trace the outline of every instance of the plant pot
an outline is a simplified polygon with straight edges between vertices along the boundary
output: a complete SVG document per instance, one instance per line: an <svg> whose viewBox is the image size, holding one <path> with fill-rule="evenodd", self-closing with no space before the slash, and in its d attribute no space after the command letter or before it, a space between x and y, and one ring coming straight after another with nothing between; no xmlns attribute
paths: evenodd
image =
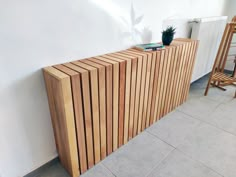
<svg viewBox="0 0 236 177"><path fill-rule="evenodd" d="M175 36L170 36L162 35L162 41L163 45L168 45L166 46L170 45L173 40L173 37Z"/></svg>

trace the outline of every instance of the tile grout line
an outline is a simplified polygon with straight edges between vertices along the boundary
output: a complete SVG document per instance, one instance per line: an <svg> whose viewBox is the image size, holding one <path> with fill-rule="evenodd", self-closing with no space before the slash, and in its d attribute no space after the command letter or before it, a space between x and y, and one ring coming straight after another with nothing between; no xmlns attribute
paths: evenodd
<svg viewBox="0 0 236 177"><path fill-rule="evenodd" d="M155 138L156 138L161 141L170 146L174 148L177 148L175 147L162 139L159 137L155 135L150 132L148 131L150 130L145 130L147 133Z"/></svg>
<svg viewBox="0 0 236 177"><path fill-rule="evenodd" d="M217 174L222 177L223 177L225 176L221 174L210 167L208 166L204 163L196 159L195 159L188 154L182 151L177 147L176 150L180 152L181 153L182 153L186 156L190 158L192 160L198 163L199 163L209 169Z"/></svg>
<svg viewBox="0 0 236 177"><path fill-rule="evenodd" d="M154 137L160 140L174 148L169 154L168 152L168 154L164 159L160 161L160 163L153 168L152 169L145 177L149 177L148 176L154 169L158 167L161 163L162 162L175 150L180 151L178 152L182 153L194 161L199 163L203 165L204 166L217 174L222 177L224 177L224 176L213 169L209 167L205 164L195 159L189 155L185 153L179 149L177 148L182 144L180 144L176 147L173 146L168 143L160 138L160 137L157 136L152 134L152 133L147 130L145 131ZM200 122L197 126L201 124L203 122ZM187 115L189 114L184 114Z"/></svg>
<svg viewBox="0 0 236 177"><path fill-rule="evenodd" d="M148 177L149 173L150 175L152 171L156 168L166 159L167 159L168 156L175 150L176 150L176 148L170 144L161 139L155 135L154 135L150 132L147 130L144 131L146 132L150 135L156 139L157 139L163 142L173 148L160 162L156 165L148 172L147 173L145 176L146 177Z"/></svg>
<svg viewBox="0 0 236 177"><path fill-rule="evenodd" d="M163 142L173 148L162 160L157 164L159 165L154 166L149 172L148 171L146 176L145 174L145 177L147 177L147 175L148 175L158 166L162 163L160 162L164 162L162 161L165 160L176 148L170 144L166 142L158 137L154 135L149 132L147 131L149 130L146 130L143 132L142 133L146 132L147 133L156 139L157 139ZM104 166L114 177L118 177L102 162L101 161L102 166Z"/></svg>
<svg viewBox="0 0 236 177"><path fill-rule="evenodd" d="M114 174L102 161L101 164L106 170L107 170L115 177L116 177L118 176Z"/></svg>
<svg viewBox="0 0 236 177"><path fill-rule="evenodd" d="M172 147L173 148L161 161L148 172L145 176L146 177L156 168L173 152L175 150L180 151L178 152L182 153L194 161L199 163L206 167L207 168L211 170L222 177L224 176L214 170L203 163L193 158L189 155L185 153L178 149L179 144L176 148L159 137L151 133L149 130L145 130L148 134L157 139ZM207 122L192 116L180 110L176 109L176 111L180 112L192 119L200 121L199 122L198 126L199 125L202 123L205 123L216 128L221 130L234 136L236 136L235 135L220 128L215 126L216 125L211 124ZM109 171L114 177L118 177L103 163L101 163L103 167ZM220 106L226 104L224 103L218 103L216 107L211 111L213 112L215 110ZM207 97L207 100L211 101L215 101L214 100L208 99Z"/></svg>
<svg viewBox="0 0 236 177"><path fill-rule="evenodd" d="M220 130L231 135L235 136L236 138L236 135L221 128L216 126L216 125L210 123L202 120L198 118L194 117L193 116L186 113L180 110L176 110L184 114L189 116L194 119L201 121L203 123L205 123Z"/></svg>
<svg viewBox="0 0 236 177"><path fill-rule="evenodd" d="M160 166L162 162L166 159L167 159L167 156L168 158L170 154L175 150L177 149L175 148L171 150L160 162L156 165L148 172L147 173L145 176L145 177L149 177L147 176L150 175L153 171L154 170L159 166Z"/></svg>

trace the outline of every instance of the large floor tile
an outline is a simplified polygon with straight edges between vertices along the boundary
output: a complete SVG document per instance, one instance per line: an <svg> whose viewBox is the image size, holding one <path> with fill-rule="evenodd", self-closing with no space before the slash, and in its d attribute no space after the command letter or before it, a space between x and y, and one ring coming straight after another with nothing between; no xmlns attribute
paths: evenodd
<svg viewBox="0 0 236 177"><path fill-rule="evenodd" d="M236 107L233 108L230 104L226 105L227 104L223 104L219 106L218 105L217 109L216 109L205 118L205 121L215 126L233 134L236 135Z"/></svg>
<svg viewBox="0 0 236 177"><path fill-rule="evenodd" d="M183 113L178 111L175 111L170 113L164 117L159 121L146 130L148 131L148 132L154 135L171 145L175 147L177 147L184 139L190 132L192 132L195 127L200 124L200 121L191 117Z"/></svg>
<svg viewBox="0 0 236 177"><path fill-rule="evenodd" d="M125 145L109 156L102 162L115 176L120 177L144 177L148 173L170 153L173 149L173 148L162 141L146 132L143 132L135 138Z"/></svg>
<svg viewBox="0 0 236 177"><path fill-rule="evenodd" d="M103 166L104 165L100 163L98 164L86 172L82 175L80 176L83 177L115 177L108 169Z"/></svg>
<svg viewBox="0 0 236 177"><path fill-rule="evenodd" d="M223 177L210 169L202 164L198 162L193 160L179 151L178 150L174 150L168 155L169 156L149 174L148 177Z"/></svg>
<svg viewBox="0 0 236 177"><path fill-rule="evenodd" d="M224 104L233 108L231 109L235 109L236 107L236 98L234 98L229 102L228 102Z"/></svg>
<svg viewBox="0 0 236 177"><path fill-rule="evenodd" d="M182 142L184 143L177 148L184 153L201 162L212 169L226 177L235 177L236 171L236 137L231 134L225 132L208 124L202 123Z"/></svg>
<svg viewBox="0 0 236 177"><path fill-rule="evenodd" d="M208 116L220 103L213 101L203 97L204 98L195 99L191 99L186 102L182 105L177 108L178 110L187 114L191 116L196 118L200 118Z"/></svg>

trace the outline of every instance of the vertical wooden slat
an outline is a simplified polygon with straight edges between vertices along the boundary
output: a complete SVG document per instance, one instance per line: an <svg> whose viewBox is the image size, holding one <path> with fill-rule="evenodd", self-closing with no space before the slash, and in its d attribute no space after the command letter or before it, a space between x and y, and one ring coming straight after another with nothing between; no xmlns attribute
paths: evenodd
<svg viewBox="0 0 236 177"><path fill-rule="evenodd" d="M134 103L136 88L136 84L137 64L137 57L133 57L120 52L115 54L117 55L115 56L122 57L122 59L124 59L126 58L131 61L131 67L129 70L127 67L127 73L131 72L130 75L130 77L127 77L126 84L125 104L125 113L124 132L124 144L128 142L129 132L132 136L133 124L134 107ZM127 66L129 65L128 63ZM128 83L129 82L131 83Z"/></svg>
<svg viewBox="0 0 236 177"><path fill-rule="evenodd" d="M183 68L185 72L184 72L182 77L183 83L181 93L181 105L184 101L184 97L186 85L187 83L186 84L188 71L189 63L190 47L191 47L190 43L187 43L186 41L185 46L186 44L186 50L184 60L184 68Z"/></svg>
<svg viewBox="0 0 236 177"><path fill-rule="evenodd" d="M143 113L141 115L142 119L141 130L142 131L145 129L146 125L148 119L147 118L148 100L150 92L150 80L151 74L152 58L152 54L151 52L149 56L148 54L147 63L147 68L145 81L144 96L144 100ZM154 53L153 55L155 55ZM154 59L153 61L155 61Z"/></svg>
<svg viewBox="0 0 236 177"><path fill-rule="evenodd" d="M147 104L148 93L149 89L150 76L151 64L151 60L152 54L148 52L145 53L132 49L128 51L132 52L131 53L142 56L143 58L143 64L141 80L140 98L139 103L138 120L138 124L137 133L140 133L144 128L146 120L146 116L144 118L143 114L146 115Z"/></svg>
<svg viewBox="0 0 236 177"><path fill-rule="evenodd" d="M87 172L87 159L86 148L85 131L84 127L85 127L84 121L83 108L82 96L81 91L82 93L81 86L81 80L80 73L77 72L66 67L62 65L55 65L54 67L64 73L70 76L71 80L72 88L73 103L75 115L75 120L77 135L77 142L79 150L79 154L80 168L81 173L84 173L86 170Z"/></svg>
<svg viewBox="0 0 236 177"><path fill-rule="evenodd" d="M177 97L178 99L177 95L179 94L179 90L178 90L180 83L180 72L179 72L181 68L181 57L183 49L183 45L178 45L177 48L176 54L176 58L177 62L176 60L175 75L174 88L174 92L175 96L173 97L172 104L172 108L174 108L178 106L177 101Z"/></svg>
<svg viewBox="0 0 236 177"><path fill-rule="evenodd" d="M188 90L187 92L188 86L189 81L190 69L192 58L192 54L193 46L192 44L194 43L188 42L188 47L189 45L187 56L186 66L186 70L184 82L184 86L183 88L182 95L183 103L186 99L186 97Z"/></svg>
<svg viewBox="0 0 236 177"><path fill-rule="evenodd" d="M126 79L128 79L127 76L130 79L130 69L131 65L130 61L119 59L118 57L111 54L107 54L109 55L104 55L104 57L110 60L114 61L119 62L119 109L118 126L118 147L119 147L124 144L124 125L125 107L125 99ZM128 71L129 73L126 73L126 68L128 68ZM130 83L130 81L131 80L127 81ZM129 61L129 65L128 67L128 63Z"/></svg>
<svg viewBox="0 0 236 177"><path fill-rule="evenodd" d="M93 125L93 129L94 147L94 157L95 163L98 163L101 159L101 153L100 134L100 126L99 109L99 105L98 82L98 73L97 69L79 61L72 62L72 64L73 64L89 71L90 80L91 88L90 87L91 95L92 114Z"/></svg>
<svg viewBox="0 0 236 177"><path fill-rule="evenodd" d="M154 117L154 113L156 108L156 103L158 88L158 84L160 81L158 78L158 76L160 72L160 67L161 55L161 51L159 51L157 52L155 69L153 84L154 84L153 89L152 99L151 104L150 119L150 124L153 124L155 119Z"/></svg>
<svg viewBox="0 0 236 177"><path fill-rule="evenodd" d="M175 85L176 85L175 88L175 93L176 93L174 97L173 102L174 107L177 107L178 105L178 96L180 92L180 81L181 77L180 73L182 62L182 58L181 58L183 50L183 45L179 45L178 48L179 46L179 51L177 55L177 60L176 75L176 79L177 81Z"/></svg>
<svg viewBox="0 0 236 177"><path fill-rule="evenodd" d="M177 87L179 80L178 82L178 78L177 75L178 77L179 59L179 55L180 47L178 46L177 45L176 50L174 57L173 76L172 74L171 90L172 90L171 93L171 98L169 104L169 111L174 109L176 107L175 102L176 95L178 94L177 91Z"/></svg>
<svg viewBox="0 0 236 177"><path fill-rule="evenodd" d="M137 135L139 128L141 132L141 129L142 118L141 116L143 109L143 100L145 84L146 71L147 59L147 55L144 54L142 55L131 50L128 50L126 53L132 56L138 57L138 66L136 82L136 87L135 104L134 120L133 131L133 136ZM130 137L131 139L131 134Z"/></svg>
<svg viewBox="0 0 236 177"><path fill-rule="evenodd" d="M180 68L179 70L180 74L179 79L180 77L179 84L178 93L181 93L182 88L183 84L183 79L182 79L184 74L184 70L185 58L186 49L186 45L183 45L183 47L181 53L180 59L181 63L180 64ZM181 99L181 94L178 94L177 97L177 106L181 104L182 100Z"/></svg>
<svg viewBox="0 0 236 177"><path fill-rule="evenodd" d="M189 91L189 87L188 87L191 77L192 74L190 66L191 67L192 67L194 60L194 55L195 49L196 45L195 47L195 42L190 42L191 46L190 51L191 49L189 56L188 72L187 73L186 83L184 97L184 101L186 101Z"/></svg>
<svg viewBox="0 0 236 177"><path fill-rule="evenodd" d="M122 129L121 129L123 132L122 136L119 137L119 146L120 146L128 141L128 134L129 126L129 122L130 116L129 118L130 108L130 98L131 84L132 70L132 66L134 63L135 62L131 58L122 56L122 54L116 53L112 53L114 54L109 54L109 55L119 59L120 60L115 60L117 61L121 60L126 61L126 69L125 74L126 72L125 85L125 91L124 96L125 102L123 106L124 106L124 120ZM123 102L120 102L120 106L122 103ZM120 124L119 125L120 127ZM120 136L120 133L119 134Z"/></svg>
<svg viewBox="0 0 236 177"><path fill-rule="evenodd" d="M93 141L92 124L91 101L89 77L89 75L88 71L84 69L70 63L64 63L66 64L62 64L65 66L80 73L81 74L82 86L83 101L84 109L85 124L86 138L87 152L88 168L90 168L94 166L94 152Z"/></svg>
<svg viewBox="0 0 236 177"><path fill-rule="evenodd" d="M132 138L133 136L133 131L134 125L135 119L134 121L135 113L135 98L136 92L139 92L139 89L136 88L137 84L136 83L136 79L140 74L141 76L141 64L139 65L140 67L138 68L138 61L142 60L141 56L139 59L137 56L129 55L129 53L125 51L119 53L121 54L119 55L130 58L132 59L132 70L131 87L130 104L129 116L128 127L128 134L126 138L126 132L124 135L125 140L124 141L126 142Z"/></svg>
<svg viewBox="0 0 236 177"><path fill-rule="evenodd" d="M106 106L107 128L107 134L106 132L107 138L107 153L108 155L112 153L113 149L112 147L113 143L113 127L112 129L113 125L113 95L112 97L113 91L112 85L113 83L113 74L112 65L106 62L99 60L95 58L92 58L87 60L98 64L105 66L106 72Z"/></svg>
<svg viewBox="0 0 236 177"><path fill-rule="evenodd" d="M151 66L150 81L149 90L148 101L147 106L146 121L146 127L145 125L146 129L151 123L150 124L151 106L152 100L154 99L153 96L153 91L154 85L156 85L154 78L156 63L157 58L157 54L161 53L157 51L156 53L156 51L152 53Z"/></svg>
<svg viewBox="0 0 236 177"><path fill-rule="evenodd" d="M193 71L193 69L192 69L194 66L196 56L198 47L198 43L199 45L198 41L193 41L192 44L193 46L191 50L192 52L191 57L190 61L191 59L191 63L189 67L188 80L186 86L187 84L187 87L184 100L186 101L187 98L189 93L190 86L189 82L190 83Z"/></svg>
<svg viewBox="0 0 236 177"><path fill-rule="evenodd" d="M168 75L167 76L168 80L167 78L166 93L166 97L164 105L165 105L163 112L163 115L165 115L170 112L170 108L169 110L170 104L170 100L172 95L171 94L173 80L171 79L175 78L173 76L174 69L175 57L174 57L176 53L176 47L173 46L172 49L172 53L170 53L169 58L169 65L166 67L168 68L167 71Z"/></svg>
<svg viewBox="0 0 236 177"><path fill-rule="evenodd" d="M49 95L53 95L48 97L49 99L49 104L51 104L50 108L53 115L57 117L51 118L58 123L53 126L58 126L58 130L62 132L60 138L58 135L57 138L58 142L62 148L59 155L61 159L61 162L66 168L72 177L77 177L80 173L79 171L78 152L76 140L76 136L75 123L73 105L72 99L71 84L69 76L61 72L56 69L51 67L46 67L48 68L44 68L44 75L46 83L47 90Z"/></svg>
<svg viewBox="0 0 236 177"><path fill-rule="evenodd" d="M106 114L106 81L105 66L101 65L87 59L83 60L80 61L97 69L98 71L98 83L99 89L98 87L99 97L99 103L100 121L100 125L101 143L101 159L103 159L106 157L107 153L107 136L106 134L107 130L106 130L107 128L106 123L107 125Z"/></svg>
<svg viewBox="0 0 236 177"><path fill-rule="evenodd" d="M167 87L166 88L167 84L168 76L169 72L168 71L168 67L170 62L169 57L170 56L172 51L171 52L171 47L170 49L166 49L165 55L165 59L163 67L163 74L161 79L162 79L161 96L159 104L160 108L158 110L158 118L160 118L164 116L165 103L166 95L165 95Z"/></svg>
<svg viewBox="0 0 236 177"><path fill-rule="evenodd" d="M115 61L110 60L102 56L97 56L99 57L94 57L97 59L112 64L113 70L113 151L115 151L118 147L118 132L119 110L118 112L119 104L119 63Z"/></svg>
<svg viewBox="0 0 236 177"><path fill-rule="evenodd" d="M181 84L180 99L179 105L180 104L184 103L183 102L183 96L185 85L187 68L188 66L187 67L188 63L189 47L189 43L185 43L184 45L185 47L185 51L182 59L183 61L182 69L181 74L181 82L182 80Z"/></svg>
<svg viewBox="0 0 236 177"><path fill-rule="evenodd" d="M159 65L160 70L158 76L158 81L157 90L155 106L154 113L154 122L155 122L160 119L161 108L161 104L162 92L163 91L162 86L164 84L163 75L165 63L166 62L165 57L166 59L165 55L168 55L167 50L163 50L161 51L160 60L160 67Z"/></svg>

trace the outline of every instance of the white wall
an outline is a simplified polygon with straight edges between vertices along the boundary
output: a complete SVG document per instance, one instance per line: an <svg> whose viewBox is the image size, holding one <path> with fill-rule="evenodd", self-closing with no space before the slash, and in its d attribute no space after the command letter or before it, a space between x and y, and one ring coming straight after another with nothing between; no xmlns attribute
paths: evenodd
<svg viewBox="0 0 236 177"><path fill-rule="evenodd" d="M54 141L45 88L41 68L49 65L106 53L123 49L135 43L155 41L160 41L162 22L164 20L176 18L185 18L222 15L225 0L183 0L179 1L173 0L135 0L133 4L134 8L134 12L131 11L131 0L43 0L36 1L27 0L0 0L0 78L0 177L19 177L24 175L37 168L43 164L57 156ZM131 14L135 14L135 18L130 20ZM137 25L131 25L131 21L136 21ZM138 20L139 15L143 17Z"/></svg>
<svg viewBox="0 0 236 177"><path fill-rule="evenodd" d="M223 12L225 16L226 14L228 17L228 21L232 21L231 20L236 14L236 1L234 0L227 0L225 4L225 8Z"/></svg>

